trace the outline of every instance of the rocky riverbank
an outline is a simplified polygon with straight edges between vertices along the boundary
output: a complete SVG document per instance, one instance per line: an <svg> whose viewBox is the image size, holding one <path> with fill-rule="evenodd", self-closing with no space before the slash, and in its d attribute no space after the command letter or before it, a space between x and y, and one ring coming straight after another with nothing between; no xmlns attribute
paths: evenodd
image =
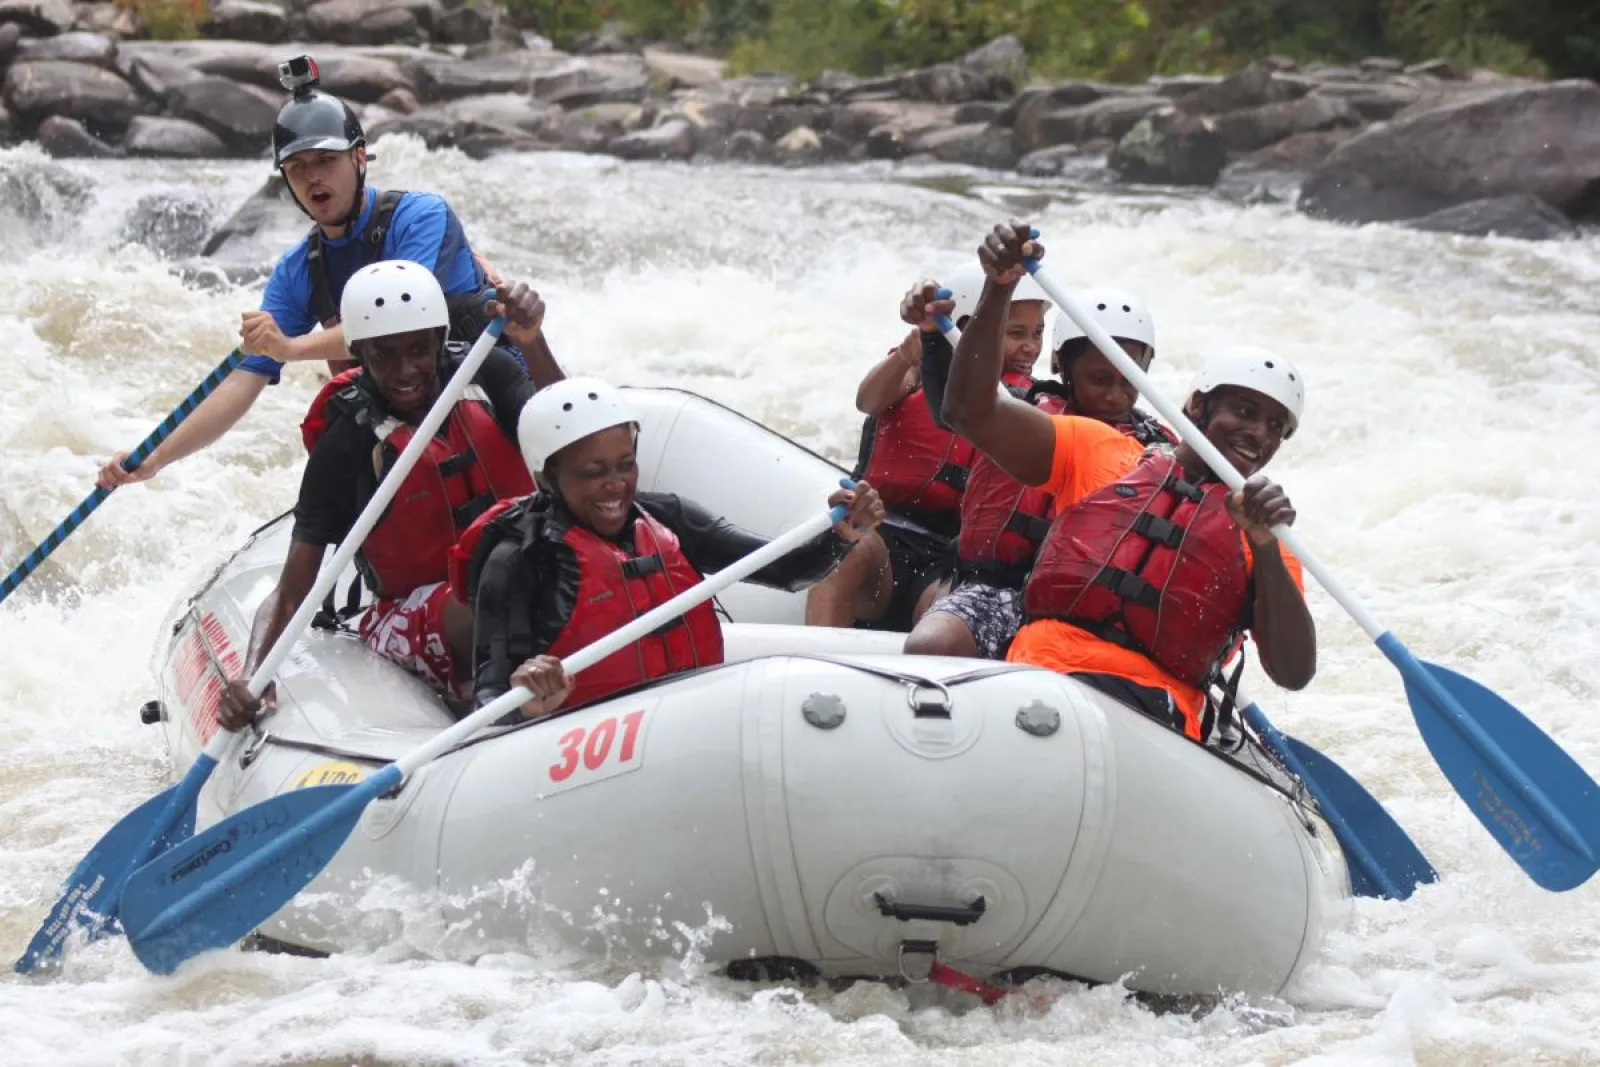
<svg viewBox="0 0 1600 1067"><path fill-rule="evenodd" d="M324 86L356 106L372 140L399 131L479 157L499 152L569 150L651 160L733 160L790 165L870 159L926 159L1040 176L1093 174L1117 182L1204 187L1241 202L1292 201L1309 214L1344 222L1401 221L1419 228L1539 239L1573 234L1574 222L1600 213L1600 87L1589 81L1545 83L1456 70L1442 60L1411 66L1376 57L1351 67L1307 66L1269 59L1233 75L1156 78L1138 86L1081 81L1038 84L1016 39L1000 38L953 63L871 79L829 73L806 85L779 74L725 78L722 62L605 36L588 37L567 54L517 30L494 6L451 0L214 0L207 39L179 42L140 41L131 15L108 0L0 0L1 139L35 139L55 157L264 157L282 92L276 63L306 50L320 61Z"/></svg>

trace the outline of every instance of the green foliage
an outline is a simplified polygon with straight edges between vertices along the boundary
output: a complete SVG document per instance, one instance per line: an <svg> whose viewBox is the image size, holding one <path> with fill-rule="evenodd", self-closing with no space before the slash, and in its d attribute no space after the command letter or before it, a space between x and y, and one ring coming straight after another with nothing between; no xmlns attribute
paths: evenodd
<svg viewBox="0 0 1600 1067"><path fill-rule="evenodd" d="M782 70L806 79L830 68L868 75L949 61L997 36L1014 33L1024 45L1034 71L1041 76L1138 80L1152 73L1234 70L1266 55L1284 55L1300 61L1351 62L1373 54L1416 60L1441 56L1467 68L1483 66L1512 73L1594 77L1600 74L1600 0L503 0L516 19L563 45L612 21L641 38L681 42L729 52L733 71ZM126 3L184 6L187 0L119 0Z"/></svg>
<svg viewBox="0 0 1600 1067"><path fill-rule="evenodd" d="M199 37L201 29L210 19L210 10L206 0L116 0L115 7L133 12L142 31L154 40L191 40Z"/></svg>

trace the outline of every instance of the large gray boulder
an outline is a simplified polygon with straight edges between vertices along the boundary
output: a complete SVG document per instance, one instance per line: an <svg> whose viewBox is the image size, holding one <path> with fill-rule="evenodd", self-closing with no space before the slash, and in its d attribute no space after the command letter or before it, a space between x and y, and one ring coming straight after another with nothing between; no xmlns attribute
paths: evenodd
<svg viewBox="0 0 1600 1067"><path fill-rule="evenodd" d="M1401 116L1391 122L1370 128L1340 145L1304 182L1299 202L1300 209L1316 217L1352 222L1389 221L1413 218L1469 201L1522 193L1538 197L1565 213L1578 209L1600 184L1600 84L1574 80L1544 85L1510 88Z"/></svg>

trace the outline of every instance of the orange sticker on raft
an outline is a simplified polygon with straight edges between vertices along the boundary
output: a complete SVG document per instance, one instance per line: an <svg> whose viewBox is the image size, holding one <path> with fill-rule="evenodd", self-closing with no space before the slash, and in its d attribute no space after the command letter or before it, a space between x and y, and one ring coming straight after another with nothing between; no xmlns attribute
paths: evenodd
<svg viewBox="0 0 1600 1067"><path fill-rule="evenodd" d="M365 778L365 770L356 764L345 762L336 762L317 765L305 771L294 780L291 787L296 790L315 786L356 784Z"/></svg>

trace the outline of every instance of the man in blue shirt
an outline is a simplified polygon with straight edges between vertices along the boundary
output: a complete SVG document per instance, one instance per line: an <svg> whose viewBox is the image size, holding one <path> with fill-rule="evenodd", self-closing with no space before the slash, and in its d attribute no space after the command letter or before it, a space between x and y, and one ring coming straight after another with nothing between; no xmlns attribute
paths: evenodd
<svg viewBox="0 0 1600 1067"><path fill-rule="evenodd" d="M280 111L273 134L274 161L296 203L316 224L307 236L276 263L258 310L242 314L240 351L252 353L133 474L121 469L126 452L113 457L101 470L98 482L108 488L147 480L168 465L208 446L237 424L267 385L278 383L283 362L325 359L335 372L352 367L338 320L339 300L346 281L364 265L382 260L411 260L432 269L450 304L452 340L472 342L490 321L483 309L492 283L468 242L459 219L443 198L431 193L379 191L366 187L367 148L364 132L354 112L341 99L315 90L318 69L309 57L299 57L280 65L284 83L295 95ZM523 355L536 388L563 377L542 337L533 351Z"/></svg>

